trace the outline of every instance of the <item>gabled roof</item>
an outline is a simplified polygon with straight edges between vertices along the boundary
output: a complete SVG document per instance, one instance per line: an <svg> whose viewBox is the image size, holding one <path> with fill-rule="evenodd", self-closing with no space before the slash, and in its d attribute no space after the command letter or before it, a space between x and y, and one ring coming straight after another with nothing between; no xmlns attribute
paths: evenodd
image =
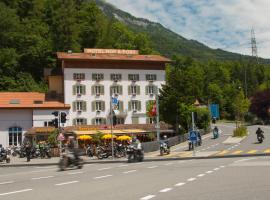
<svg viewBox="0 0 270 200"><path fill-rule="evenodd" d="M61 108L65 109L69 109L70 105L57 101L46 101L45 99L45 95L44 93L32 92L0 92L0 109L13 108L24 108L35 109L33 108L40 109L53 109L57 108L61 109Z"/></svg>

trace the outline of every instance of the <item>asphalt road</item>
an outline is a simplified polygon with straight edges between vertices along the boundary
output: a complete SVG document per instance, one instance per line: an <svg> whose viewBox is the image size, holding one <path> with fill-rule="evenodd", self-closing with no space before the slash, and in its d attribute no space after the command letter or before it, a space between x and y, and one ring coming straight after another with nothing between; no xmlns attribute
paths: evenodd
<svg viewBox="0 0 270 200"><path fill-rule="evenodd" d="M198 199L202 200L217 199L235 199L239 200L244 199L253 199L268 200L270 195L269 169L270 163L270 157L252 157L248 158L234 158L174 161L163 161L136 163L129 164L125 163L85 165L83 169L79 170L70 170L62 172L58 172L56 166L44 167L4 168L0 169L0 200L16 200L35 199L39 200L62 199L68 200L87 199L106 200L110 199L125 200L133 200L139 199L143 200L152 199L184 199L191 200Z"/></svg>

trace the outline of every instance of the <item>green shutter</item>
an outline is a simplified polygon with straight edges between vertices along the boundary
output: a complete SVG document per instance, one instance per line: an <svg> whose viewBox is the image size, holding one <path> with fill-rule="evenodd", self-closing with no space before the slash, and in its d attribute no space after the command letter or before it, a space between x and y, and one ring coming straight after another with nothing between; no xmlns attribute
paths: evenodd
<svg viewBox="0 0 270 200"><path fill-rule="evenodd" d="M149 93L149 86L146 86L145 89L145 94L148 95Z"/></svg>
<svg viewBox="0 0 270 200"><path fill-rule="evenodd" d="M83 111L86 111L87 109L87 103L84 101L83 100L82 107Z"/></svg>
<svg viewBox="0 0 270 200"><path fill-rule="evenodd" d="M76 95L76 85L73 85L73 95Z"/></svg>
<svg viewBox="0 0 270 200"><path fill-rule="evenodd" d="M94 117L91 121L92 125L95 125L95 119Z"/></svg>
<svg viewBox="0 0 270 200"><path fill-rule="evenodd" d="M119 101L119 108L118 108L120 112L123 112L123 101Z"/></svg>
<svg viewBox="0 0 270 200"><path fill-rule="evenodd" d="M85 117L83 120L83 124L86 125L87 125L87 119Z"/></svg>
<svg viewBox="0 0 270 200"><path fill-rule="evenodd" d="M92 112L96 111L96 102L94 100L92 103Z"/></svg>
<svg viewBox="0 0 270 200"><path fill-rule="evenodd" d="M73 121L73 125L76 125L76 119L71 120Z"/></svg>
<svg viewBox="0 0 270 200"><path fill-rule="evenodd" d="M131 101L129 101L128 104L128 110L131 111Z"/></svg>
<svg viewBox="0 0 270 200"><path fill-rule="evenodd" d="M154 86L154 94L158 94L158 87L156 86Z"/></svg>
<svg viewBox="0 0 270 200"><path fill-rule="evenodd" d="M139 95L140 95L140 86L136 86L136 94Z"/></svg>
<svg viewBox="0 0 270 200"><path fill-rule="evenodd" d="M142 102L138 101L138 111L141 111L141 103Z"/></svg>
<svg viewBox="0 0 270 200"><path fill-rule="evenodd" d="M104 86L102 84L100 91L101 89L101 95L104 95Z"/></svg>
<svg viewBox="0 0 270 200"><path fill-rule="evenodd" d="M102 118L102 124L105 125L106 123L106 118Z"/></svg>
<svg viewBox="0 0 270 200"><path fill-rule="evenodd" d="M131 95L131 86L128 86L128 95Z"/></svg>
<svg viewBox="0 0 270 200"><path fill-rule="evenodd" d="M104 111L105 111L105 102L103 101L101 101L101 110Z"/></svg>
<svg viewBox="0 0 270 200"><path fill-rule="evenodd" d="M92 95L96 95L95 92L95 86L94 84L91 88L91 93Z"/></svg>
<svg viewBox="0 0 270 200"><path fill-rule="evenodd" d="M122 86L119 86L119 94L122 95L123 94L123 90Z"/></svg>
<svg viewBox="0 0 270 200"><path fill-rule="evenodd" d="M76 110L76 101L71 104L73 104L72 108L73 106L73 112L77 111Z"/></svg>
<svg viewBox="0 0 270 200"><path fill-rule="evenodd" d="M82 85L82 94L85 95L86 93L86 86L84 85Z"/></svg>

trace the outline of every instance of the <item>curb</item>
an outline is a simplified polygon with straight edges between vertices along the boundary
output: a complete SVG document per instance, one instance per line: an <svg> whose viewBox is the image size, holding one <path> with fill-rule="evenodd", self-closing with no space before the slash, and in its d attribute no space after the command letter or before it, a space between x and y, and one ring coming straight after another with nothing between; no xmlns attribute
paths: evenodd
<svg viewBox="0 0 270 200"><path fill-rule="evenodd" d="M207 157L203 156L199 157L179 157L161 158L146 158L145 157L144 162L165 161L184 160L195 160L212 159L231 158L251 157L255 157L270 156L270 153L263 153L259 154L251 154L233 155L215 156L211 156ZM8 164L0 165L0 169L2 167L16 167L35 166L51 166L58 165L58 161L57 163L43 163L37 164L39 163L27 164ZM105 160L103 161L85 161L84 164L99 164L118 163L127 163L127 160Z"/></svg>

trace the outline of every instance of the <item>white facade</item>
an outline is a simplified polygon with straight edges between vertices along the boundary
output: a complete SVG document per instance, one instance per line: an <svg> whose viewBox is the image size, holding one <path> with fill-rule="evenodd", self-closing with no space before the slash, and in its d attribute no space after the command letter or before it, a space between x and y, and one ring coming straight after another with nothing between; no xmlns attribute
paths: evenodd
<svg viewBox="0 0 270 200"><path fill-rule="evenodd" d="M118 96L118 100L123 102L123 111L122 115L125 124L132 124L132 117L135 116L139 117L138 123L145 124L146 122L146 102L149 100L155 100L155 95L147 94L146 90L146 86L153 85L161 89L161 84L165 84L165 70L146 70L138 69L140 70L126 69L110 69L70 68L64 68L64 94L65 104L70 104L71 106L69 119L68 125L74 125L73 120L77 118L82 118L87 119L87 125L94 124L93 119L98 118L106 118L106 124L110 123L108 119L108 116L110 112L110 100L111 96L110 87L115 84L122 86L122 94ZM101 100L105 102L105 110L98 112L93 110L92 102L97 100ZM86 111L79 112L74 110L73 105L75 101L86 101ZM92 95L92 86L96 84L104 85L104 95ZM129 102L132 100L138 100L141 105L141 109L136 112L129 110ZM73 93L73 86L77 84L85 85L85 94L77 95ZM140 87L140 93L136 95L131 95L128 91L128 87L133 84L134 84ZM81 81L76 81L73 77L74 73L81 73L85 75L85 79ZM129 74L139 74L139 81L134 82L128 79ZM92 79L92 74L103 74L104 78L103 80L96 82L98 81ZM121 80L116 82L111 79L111 74L121 74ZM146 74L156 74L156 80L152 81L146 80Z"/></svg>
<svg viewBox="0 0 270 200"><path fill-rule="evenodd" d="M50 109L35 109L37 110L33 110L33 127L43 127L48 126L48 122L52 121L55 117L55 116L51 114L55 111L64 112L68 114L66 115L69 116L69 110ZM67 118L67 122L68 121L68 117ZM65 123L64 126L66 125Z"/></svg>

